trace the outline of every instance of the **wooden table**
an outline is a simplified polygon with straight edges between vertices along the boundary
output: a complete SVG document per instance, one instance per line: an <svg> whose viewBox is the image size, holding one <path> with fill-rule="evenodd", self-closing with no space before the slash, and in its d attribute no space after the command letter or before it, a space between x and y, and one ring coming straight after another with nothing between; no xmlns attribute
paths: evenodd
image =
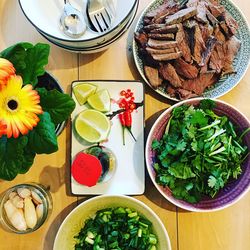
<svg viewBox="0 0 250 250"><path fill-rule="evenodd" d="M137 198L145 203L157 213L166 227L170 237L173 250L250 250L250 192L236 204L221 211L209 213L196 213L184 211L171 204L160 195L147 176L145 193ZM80 202L90 197L75 197L70 195L69 185L70 123L58 138L59 148L58 152L50 155L41 155L36 158L33 166L27 174L19 176L11 182L0 181L0 194L8 188L16 184L33 181L50 186L54 204L52 213L47 222L36 232L26 235L18 235L4 231L0 227L0 250L42 250L48 250L52 249L55 236L60 225L69 212ZM51 52L47 69L59 80L65 91L69 92L71 81L79 79L111 79L126 80L140 79L132 58L131 43L134 27L134 23L129 31L116 43L109 49L101 53L86 55L70 53L51 44ZM16 0L0 0L0 50L20 41L39 42L47 42L30 24L23 15ZM250 69L245 76L235 88L220 99L232 104L239 109L250 119L249 95L250 91ZM146 124L146 135L151 124L156 118L155 113L159 113L170 105L165 99L154 93L150 88L146 86L145 108ZM245 15L249 23L250 20L250 2L243 0L233 0ZM140 0L138 15L145 6L149 4L150 0Z"/></svg>

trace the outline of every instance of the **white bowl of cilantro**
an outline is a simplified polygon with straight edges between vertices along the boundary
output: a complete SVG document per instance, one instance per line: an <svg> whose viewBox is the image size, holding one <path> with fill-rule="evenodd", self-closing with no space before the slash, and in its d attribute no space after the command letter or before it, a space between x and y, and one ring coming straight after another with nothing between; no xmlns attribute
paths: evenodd
<svg viewBox="0 0 250 250"><path fill-rule="evenodd" d="M148 206L134 198L121 195L101 195L85 201L74 209L66 218L60 227L55 240L53 250L95 250L112 249L131 250L135 249L146 250L171 250L170 240L167 232L163 224L158 217Z"/></svg>
<svg viewBox="0 0 250 250"><path fill-rule="evenodd" d="M250 143L250 124L247 118L238 110L232 106L222 101L202 98L193 98L195 99L186 100L176 104L163 112L153 125L147 139L145 154L147 169L152 180L155 186L162 195L168 200L177 206L187 210L203 212L223 209L231 205L240 199L250 189L250 159L249 155Z"/></svg>

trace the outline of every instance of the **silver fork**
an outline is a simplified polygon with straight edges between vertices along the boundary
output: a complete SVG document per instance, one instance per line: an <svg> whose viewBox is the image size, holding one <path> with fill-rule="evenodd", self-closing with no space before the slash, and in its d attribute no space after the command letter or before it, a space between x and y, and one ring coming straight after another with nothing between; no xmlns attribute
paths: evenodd
<svg viewBox="0 0 250 250"><path fill-rule="evenodd" d="M105 32L111 27L111 16L112 16L108 9L104 5L102 0L88 0L87 8L87 12L90 20L95 29L100 33Z"/></svg>

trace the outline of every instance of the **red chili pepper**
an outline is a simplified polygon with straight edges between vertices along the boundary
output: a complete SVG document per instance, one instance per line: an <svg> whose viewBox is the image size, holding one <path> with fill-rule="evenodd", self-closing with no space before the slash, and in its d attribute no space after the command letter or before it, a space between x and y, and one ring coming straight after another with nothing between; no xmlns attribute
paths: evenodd
<svg viewBox="0 0 250 250"><path fill-rule="evenodd" d="M121 113L119 113L119 116L118 114L122 127L123 141L123 145L125 145L125 132L126 124L124 112Z"/></svg>
<svg viewBox="0 0 250 250"><path fill-rule="evenodd" d="M136 140L133 134L131 129L132 123L132 116L130 110L126 110L124 113L125 125L128 130L135 141L136 141Z"/></svg>

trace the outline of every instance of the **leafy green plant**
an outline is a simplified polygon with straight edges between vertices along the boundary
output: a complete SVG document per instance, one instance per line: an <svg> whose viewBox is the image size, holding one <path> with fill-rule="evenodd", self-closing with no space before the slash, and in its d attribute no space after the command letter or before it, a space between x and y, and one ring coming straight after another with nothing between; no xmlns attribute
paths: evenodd
<svg viewBox="0 0 250 250"><path fill-rule="evenodd" d="M15 178L17 174L23 174L27 172L32 165L36 154L49 154L58 151L57 136L55 131L55 127L67 119L75 107L75 103L71 97L67 94L62 93L55 89L49 91L44 88L37 88L40 98L40 104L43 110L43 113L39 115L40 122L26 135L22 135L17 138L8 138L5 135L0 138L0 179L11 180ZM21 76L23 80L23 85L31 84L35 89L38 83L38 76L42 76L45 72L44 68L47 63L50 49L49 45L40 43L33 45L29 43L19 43L6 49L0 53L0 58L5 58L11 62L16 70L16 74Z"/></svg>

